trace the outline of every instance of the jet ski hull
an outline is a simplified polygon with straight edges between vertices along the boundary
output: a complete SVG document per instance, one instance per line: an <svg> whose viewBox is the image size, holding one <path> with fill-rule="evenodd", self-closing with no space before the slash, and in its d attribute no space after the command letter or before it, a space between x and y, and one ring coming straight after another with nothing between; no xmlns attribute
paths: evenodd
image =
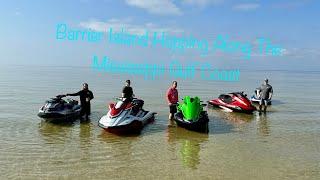
<svg viewBox="0 0 320 180"><path fill-rule="evenodd" d="M59 95L46 101L45 105L44 105L40 108L38 113L38 117L48 120L59 120L57 121L69 120L74 119L80 116L81 107L76 100L70 99L65 100L61 99L65 96Z"/></svg>
<svg viewBox="0 0 320 180"><path fill-rule="evenodd" d="M184 120L182 112L177 112L174 117L175 117L174 119L177 125L183 128L193 131L205 133L208 133L208 125L209 119L206 112L204 111L202 111L199 120L192 122L194 121L188 121Z"/></svg>
<svg viewBox="0 0 320 180"><path fill-rule="evenodd" d="M132 102L119 101L116 105L112 103L109 106L109 112L104 116L100 119L98 125L105 130L111 133L118 134L130 134L134 133L135 134L140 133L144 126L154 120L154 116L156 113L143 110L142 107L144 102L141 100L136 99Z"/></svg>
<svg viewBox="0 0 320 180"><path fill-rule="evenodd" d="M229 112L237 112L250 114L257 109L256 108L256 107L252 105L252 104L248 98L242 93L244 92L232 92L234 93L225 94L221 94L218 98L208 101L208 104L212 107L217 107L225 110Z"/></svg>
<svg viewBox="0 0 320 180"><path fill-rule="evenodd" d="M66 118L79 117L80 115L80 110L79 112L75 112L67 114L63 114L55 112L54 113L50 113L40 112L38 113L38 117L45 119L61 119Z"/></svg>
<svg viewBox="0 0 320 180"><path fill-rule="evenodd" d="M218 108L231 112L235 112L248 114L252 114L256 109L257 108L252 108L245 110L247 109L240 109L236 107L232 107L219 104L214 102L208 101L209 107Z"/></svg>
<svg viewBox="0 0 320 180"><path fill-rule="evenodd" d="M260 99L259 99L254 96L253 95L250 99L251 102L254 103L259 103L260 101ZM272 100L267 100L267 104L270 105L272 104Z"/></svg>
<svg viewBox="0 0 320 180"><path fill-rule="evenodd" d="M117 134L139 134L141 132L145 125L146 125L154 121L154 117L151 117L144 122L137 120L132 121L130 124L123 125L117 126L104 126L103 124L99 123L99 126L105 130L106 131L110 133Z"/></svg>

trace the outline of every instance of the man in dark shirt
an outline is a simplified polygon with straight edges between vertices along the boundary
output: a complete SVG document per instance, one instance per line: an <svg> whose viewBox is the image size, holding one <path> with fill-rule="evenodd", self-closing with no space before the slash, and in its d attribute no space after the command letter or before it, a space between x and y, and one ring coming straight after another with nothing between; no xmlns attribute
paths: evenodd
<svg viewBox="0 0 320 180"><path fill-rule="evenodd" d="M90 101L94 98L93 94L88 88L88 84L84 82L82 90L79 91L79 92L71 94L66 94L66 96L80 96L81 109L80 116L86 115L86 119L88 119L88 117L91 113L91 108Z"/></svg>
<svg viewBox="0 0 320 180"><path fill-rule="evenodd" d="M126 80L126 84L123 88L122 92L122 96L124 99L125 97L127 101L130 100L132 100L134 93L133 95L133 90L131 86L130 88L130 82L131 84L130 80Z"/></svg>
<svg viewBox="0 0 320 180"><path fill-rule="evenodd" d="M267 109L268 101L272 100L271 99L273 94L273 90L272 86L268 84L268 79L265 79L263 84L258 88L258 92L256 93L258 94L260 99L259 107L260 113L262 109L262 105L264 104L264 111L265 113Z"/></svg>

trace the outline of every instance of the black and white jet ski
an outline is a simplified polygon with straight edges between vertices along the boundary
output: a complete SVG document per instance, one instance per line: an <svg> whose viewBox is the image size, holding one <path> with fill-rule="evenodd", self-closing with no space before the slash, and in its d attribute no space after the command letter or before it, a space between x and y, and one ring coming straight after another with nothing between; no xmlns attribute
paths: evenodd
<svg viewBox="0 0 320 180"><path fill-rule="evenodd" d="M107 131L113 133L117 134L140 133L144 126L154 120L155 112L146 111L143 109L144 101L140 99L133 98L133 100L126 100L126 98L118 98L118 102L116 104L112 103L109 104L109 110L107 114L100 119L98 125Z"/></svg>
<svg viewBox="0 0 320 180"><path fill-rule="evenodd" d="M46 101L45 104L39 110L38 116L45 119L51 119L53 120L58 119L62 119L75 118L80 116L81 107L78 103L78 101L72 99L68 99L64 100L65 95L59 95Z"/></svg>
<svg viewBox="0 0 320 180"><path fill-rule="evenodd" d="M251 95L250 101L253 103L259 103L261 99L258 94L258 90L257 88L252 96ZM267 104L270 105L272 104L272 100L270 99L271 100L267 100Z"/></svg>

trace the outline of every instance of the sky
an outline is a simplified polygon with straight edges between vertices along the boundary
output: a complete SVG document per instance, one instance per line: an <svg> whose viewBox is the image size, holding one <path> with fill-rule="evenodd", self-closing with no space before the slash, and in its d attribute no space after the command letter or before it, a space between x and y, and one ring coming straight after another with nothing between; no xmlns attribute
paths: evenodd
<svg viewBox="0 0 320 180"><path fill-rule="evenodd" d="M194 62L209 62L215 67L232 69L236 68L255 69L290 70L319 70L320 66L320 22L320 1L312 0L270 0L266 1L258 0L99 0L40 1L15 0L3 2L0 7L0 20L1 24L0 31L0 65L32 65L55 66L89 66L94 55L101 57L106 56L115 60L141 63L145 62L157 64L164 63L169 63L173 60L177 60L183 63ZM135 34L147 30L151 32L160 32L164 31L172 35L183 36L191 35L198 39L205 39L211 42L219 35L228 35L232 41L247 42L256 46L257 38L263 37L282 48L280 57L267 54L252 53L250 60L244 60L241 53L212 52L205 56L193 51L187 51L183 53L176 53L164 48L156 47L142 48L111 44L107 42L96 43L81 41L57 41L56 36L56 25L60 23L66 23L70 28L79 29L86 29L90 28L97 31L110 28L125 28Z"/></svg>

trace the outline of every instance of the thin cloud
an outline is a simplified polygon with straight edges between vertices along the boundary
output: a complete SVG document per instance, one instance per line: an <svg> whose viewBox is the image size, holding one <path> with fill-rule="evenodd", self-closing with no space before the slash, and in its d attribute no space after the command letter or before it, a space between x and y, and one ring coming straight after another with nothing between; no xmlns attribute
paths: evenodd
<svg viewBox="0 0 320 180"><path fill-rule="evenodd" d="M242 11L249 11L258 9L260 6L260 4L256 3L246 3L244 4L240 4L233 6L234 11L235 10Z"/></svg>
<svg viewBox="0 0 320 180"><path fill-rule="evenodd" d="M301 58L305 59L306 57L311 58L317 58L317 60L320 56L320 49L318 48L301 48L293 47L295 48L286 49L282 49L282 56L286 56L296 58Z"/></svg>
<svg viewBox="0 0 320 180"><path fill-rule="evenodd" d="M18 16L22 15L20 8L16 8L14 13L17 17Z"/></svg>
<svg viewBox="0 0 320 180"><path fill-rule="evenodd" d="M271 5L273 8L280 9L293 9L298 8L310 3L312 1L308 0L289 0L291 1L277 2L276 2Z"/></svg>
<svg viewBox="0 0 320 180"><path fill-rule="evenodd" d="M205 7L211 5L219 4L225 1L226 0L183 0L183 3L187 4L192 5L203 7Z"/></svg>
<svg viewBox="0 0 320 180"><path fill-rule="evenodd" d="M173 0L127 0L125 1L128 5L144 9L148 12L152 14L163 15L182 15L182 13L180 9L171 1Z"/></svg>
<svg viewBox="0 0 320 180"><path fill-rule="evenodd" d="M113 18L105 22L102 21L92 20L81 22L80 21L80 26L84 28L90 29L101 32L105 32L109 30L109 28L112 28L116 30L121 30L122 28L131 33L136 34L142 35L143 34L148 30L150 32L164 32L173 33L175 34L184 32L182 29L173 27L164 27L166 28L160 27L160 26L153 23L147 23L139 25L140 24L134 24L130 18L124 19L117 19Z"/></svg>

